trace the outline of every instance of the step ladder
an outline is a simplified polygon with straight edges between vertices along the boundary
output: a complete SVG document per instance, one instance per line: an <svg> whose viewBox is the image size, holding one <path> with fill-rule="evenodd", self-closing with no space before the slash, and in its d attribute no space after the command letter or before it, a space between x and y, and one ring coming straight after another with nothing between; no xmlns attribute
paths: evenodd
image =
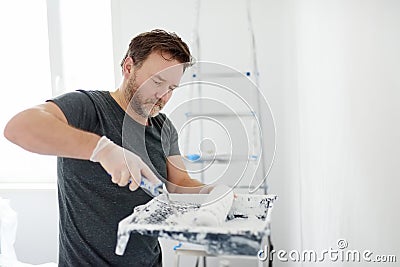
<svg viewBox="0 0 400 267"><path fill-rule="evenodd" d="M218 68L212 72L202 69L202 64L190 69L192 80L195 84L192 88L191 92L197 92L197 96L204 97L208 96L204 92L204 85L195 82L205 80L217 84L221 81L240 79L249 79L255 84L255 88L259 88L259 74L255 38L252 22L251 7L251 0L246 0L248 27L250 35L251 60L252 70L239 72L233 70ZM200 170L207 169L210 164L221 165L230 163L235 164L241 162L247 162L250 164L258 164L253 174L262 177L266 177L270 170L272 164L267 168L265 153L244 153L239 155L226 153L217 153L217 151L208 151L211 153L201 153L190 151L190 143L193 142L193 129L189 128L184 136L184 158L188 164L198 164ZM212 112L206 111L207 107L200 102L199 106L193 107L185 113L186 120L189 121L195 118L209 118L221 121L237 120L238 118L248 124L259 122L259 130L264 131L261 105L261 98L256 95L254 98L251 109L246 112L231 113L223 112ZM200 0L195 3L195 21L192 36L192 45L193 53L197 60L201 62L201 45L199 31L200 9ZM254 134L254 130L252 136L248 136L250 140L256 148L250 150L257 152L262 152L263 148L262 132ZM197 133L200 137L200 143L206 136L205 131L204 121L199 120ZM252 186L252 189L258 188L257 192L268 194L268 187L265 179L261 186ZM200 181L206 183L205 171L199 171L200 175ZM249 186L236 184L235 189L249 189Z"/></svg>

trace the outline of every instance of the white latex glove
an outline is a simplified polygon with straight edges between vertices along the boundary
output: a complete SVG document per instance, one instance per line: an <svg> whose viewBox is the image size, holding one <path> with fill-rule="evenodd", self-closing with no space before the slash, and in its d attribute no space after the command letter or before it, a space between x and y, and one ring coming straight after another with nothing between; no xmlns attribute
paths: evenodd
<svg viewBox="0 0 400 267"><path fill-rule="evenodd" d="M107 138L104 135L98 142L89 159L94 162L99 162L104 169L112 176L112 182L122 187L127 185L131 179L129 187L130 191L135 191L139 186L143 175L151 182L155 184L160 182L159 180L147 165L143 161L140 157L132 152L117 145Z"/></svg>

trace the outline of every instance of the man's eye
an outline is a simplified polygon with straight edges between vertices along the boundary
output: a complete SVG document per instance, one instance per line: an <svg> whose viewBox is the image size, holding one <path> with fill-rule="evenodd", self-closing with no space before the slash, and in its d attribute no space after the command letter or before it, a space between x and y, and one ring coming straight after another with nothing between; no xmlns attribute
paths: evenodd
<svg viewBox="0 0 400 267"><path fill-rule="evenodd" d="M162 82L161 82L154 80L152 81L157 85L161 85Z"/></svg>

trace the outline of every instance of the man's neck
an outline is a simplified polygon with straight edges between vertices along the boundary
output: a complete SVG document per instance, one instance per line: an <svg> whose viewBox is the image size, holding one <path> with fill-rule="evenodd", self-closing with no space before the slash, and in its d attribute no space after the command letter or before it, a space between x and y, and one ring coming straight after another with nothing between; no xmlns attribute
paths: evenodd
<svg viewBox="0 0 400 267"><path fill-rule="evenodd" d="M133 119L137 122L143 125L148 125L148 118L145 118L136 113L133 109L129 107L129 103L127 103L126 99L125 99L123 91L121 89L117 88L116 91L112 92L110 92L110 94L120 107Z"/></svg>

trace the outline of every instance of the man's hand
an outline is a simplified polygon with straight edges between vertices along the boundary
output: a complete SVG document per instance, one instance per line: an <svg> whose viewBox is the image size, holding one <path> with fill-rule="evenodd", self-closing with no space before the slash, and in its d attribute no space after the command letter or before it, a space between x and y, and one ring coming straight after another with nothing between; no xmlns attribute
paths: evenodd
<svg viewBox="0 0 400 267"><path fill-rule="evenodd" d="M99 162L104 169L112 176L112 182L122 187L127 185L131 179L131 182L128 188L132 191L136 190L140 184L142 175L146 177L150 182L155 183L159 182L159 180L147 165L143 161L141 158L132 152L117 145L107 138L104 135L98 142L89 159L94 162Z"/></svg>

